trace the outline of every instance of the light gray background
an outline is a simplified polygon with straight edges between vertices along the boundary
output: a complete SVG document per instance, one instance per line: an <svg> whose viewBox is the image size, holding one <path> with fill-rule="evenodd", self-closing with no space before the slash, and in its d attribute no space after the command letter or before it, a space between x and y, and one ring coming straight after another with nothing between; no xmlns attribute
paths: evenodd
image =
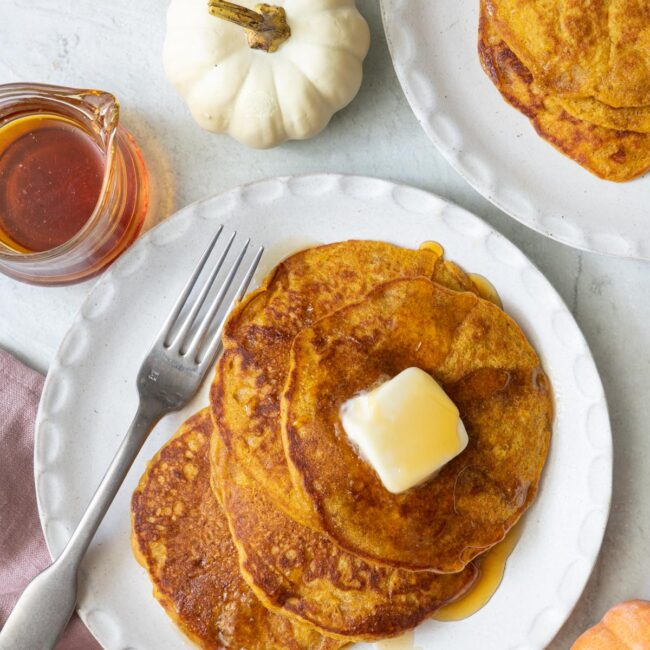
<svg viewBox="0 0 650 650"><path fill-rule="evenodd" d="M649 432L650 396L646 381L650 371L650 263L602 257L569 249L529 230L509 218L473 191L449 166L430 144L410 111L394 73L382 29L378 4L373 0L359 0L358 6L371 25L372 45L365 66L364 84L355 102L335 117L326 131L311 141L289 143L277 149L263 152L249 150L225 137L208 135L195 126L179 97L171 90L162 73L161 56L166 3L152 0L119 0L104 4L82 0L2 0L0 11L0 82L35 81L100 88L114 92L122 102L124 123L140 141L154 180L154 218L161 219L177 208L239 184L275 175L327 171L380 176L430 190L476 213L517 244L551 280L573 312L592 349L603 380L610 407L615 451L613 508L600 560L577 608L550 648L567 649L583 629L596 622L609 607L625 598L650 598L650 436ZM0 276L0 345L44 373L81 302L92 286L92 282L65 288L45 289L28 286Z"/></svg>

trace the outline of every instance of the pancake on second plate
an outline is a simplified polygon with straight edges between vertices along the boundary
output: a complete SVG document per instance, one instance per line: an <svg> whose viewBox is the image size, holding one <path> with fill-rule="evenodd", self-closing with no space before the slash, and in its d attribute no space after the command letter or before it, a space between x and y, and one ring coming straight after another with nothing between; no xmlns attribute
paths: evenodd
<svg viewBox="0 0 650 650"><path fill-rule="evenodd" d="M558 100L560 104L570 115L584 121L609 129L642 133L650 133L650 106L613 108L593 98L560 98Z"/></svg>
<svg viewBox="0 0 650 650"><path fill-rule="evenodd" d="M503 40L495 28L492 21L482 2L479 35L479 56L484 70L506 100L530 119L538 134L560 151L599 177L609 180L621 182L636 178L650 169L650 134L606 128L577 117L588 100L571 100L574 115L569 114L570 105L564 100L542 90L529 70Z"/></svg>
<svg viewBox="0 0 650 650"><path fill-rule="evenodd" d="M496 25L498 33L528 69L544 90L558 96L594 98L613 107L627 107L650 106L650 3L646 0L486 0L489 13Z"/></svg>
<svg viewBox="0 0 650 650"><path fill-rule="evenodd" d="M340 635L347 640L373 640L395 635L412 628L445 604L463 595L472 585L479 572L472 564L462 572L450 575L405 571L365 561L339 548L326 536L296 522L279 508L237 462L232 462L232 455L215 435L218 468L214 475L214 487L220 495L240 557L240 569L249 585L267 607L307 622L328 634Z"/></svg>
<svg viewBox="0 0 650 650"><path fill-rule="evenodd" d="M573 117L609 129L650 133L650 102L641 100L650 93L650 4L645 0L573 0L566 2L555 0L483 0L481 9L492 30L500 37L529 70L540 93L553 96L562 108ZM582 86L594 86L591 91L577 91Z"/></svg>
<svg viewBox="0 0 650 650"><path fill-rule="evenodd" d="M446 573L460 571L472 559L501 540L533 501L548 451L553 413L550 387L539 358L516 323L498 307L472 294L451 291L424 278L391 281L375 289L358 303L343 308L302 330L294 340L282 411L285 448L295 486L311 504L324 531L349 552L395 566ZM339 415L341 405L355 395L372 388L412 366L428 372L454 401L469 435L469 446L424 484L396 495L386 490L375 471L358 454L344 432Z"/></svg>
<svg viewBox="0 0 650 650"><path fill-rule="evenodd" d="M177 433L150 462L133 496L132 503L133 546L136 557L148 572L154 586L154 595L172 619L186 635L201 647L210 649L283 650L335 650L343 645L340 641L325 638L310 626L270 612L257 598L240 575L236 550L232 542L225 516L210 488L210 470L208 454L212 425L209 409L204 409L184 423Z"/></svg>
<svg viewBox="0 0 650 650"><path fill-rule="evenodd" d="M343 305L358 300L376 285L393 278L425 276L458 291L477 291L470 279L456 266L431 250L409 250L381 242L365 241L349 241L307 249L286 259L266 278L260 289L251 293L232 313L224 327L224 352L219 362L211 393L211 401L215 423L224 442L233 455L234 461L246 471L281 508L299 522L315 528L320 527L311 508L294 489L287 466L280 429L280 400L289 365L290 348L294 337L301 329Z"/></svg>

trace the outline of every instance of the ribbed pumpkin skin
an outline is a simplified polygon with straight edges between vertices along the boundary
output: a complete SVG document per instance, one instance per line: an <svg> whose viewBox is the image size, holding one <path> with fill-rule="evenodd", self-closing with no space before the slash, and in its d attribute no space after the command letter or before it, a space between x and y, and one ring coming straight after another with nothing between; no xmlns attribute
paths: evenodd
<svg viewBox="0 0 650 650"><path fill-rule="evenodd" d="M572 646L571 650L650 650L650 601L636 600L631 600L616 605L607 612L600 622L581 635Z"/></svg>
<svg viewBox="0 0 650 650"><path fill-rule="evenodd" d="M167 15L167 28L163 52L163 63L167 77L185 100L195 121L203 128L211 132L226 133L247 146L264 149L276 146L289 139L306 139L319 133L328 123L333 114L348 104L356 96L362 81L362 63L369 49L370 33L366 21L356 8L355 0L272 0L271 5L285 9L291 35L274 53L251 48L244 28L209 14L207 0L171 0ZM236 4L252 9L257 0L236 0Z"/></svg>

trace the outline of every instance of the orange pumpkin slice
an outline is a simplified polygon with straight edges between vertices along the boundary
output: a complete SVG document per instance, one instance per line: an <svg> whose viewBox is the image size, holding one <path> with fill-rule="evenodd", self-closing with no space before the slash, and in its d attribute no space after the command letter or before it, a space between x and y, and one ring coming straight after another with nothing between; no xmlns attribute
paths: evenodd
<svg viewBox="0 0 650 650"><path fill-rule="evenodd" d="M636 600L631 600L619 604L610 609L604 616L600 622L581 635L572 646L571 650L650 650L650 601Z"/></svg>

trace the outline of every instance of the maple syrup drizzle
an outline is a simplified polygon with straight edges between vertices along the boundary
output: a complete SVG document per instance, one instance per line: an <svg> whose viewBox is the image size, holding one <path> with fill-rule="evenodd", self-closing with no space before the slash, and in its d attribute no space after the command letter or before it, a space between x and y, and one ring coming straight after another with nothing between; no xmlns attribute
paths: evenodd
<svg viewBox="0 0 650 650"><path fill-rule="evenodd" d="M432 618L440 622L458 621L469 617L484 607L495 593L502 581L507 561L520 539L523 525L520 520L508 533L502 542L496 545L480 559L479 576L475 583L467 593L458 600L437 610ZM420 646L415 646L415 632L412 630L400 636L376 642L373 647L377 650L422 650Z"/></svg>
<svg viewBox="0 0 650 650"><path fill-rule="evenodd" d="M478 292L480 297L491 302L501 308L503 307L499 294L493 284L486 278L480 274L472 273L467 274L467 275ZM443 246L439 243L435 241L425 241L419 247L420 250L428 250L434 253L437 257L442 258L445 252ZM454 263L450 262L449 263L457 267Z"/></svg>
<svg viewBox="0 0 650 650"><path fill-rule="evenodd" d="M503 578L507 561L519 541L522 526L520 522L510 530L502 542L496 545L479 560L479 576L470 591L458 600L437 610L432 618L439 621L457 621L467 618L478 611L487 604L498 588ZM401 636L376 642L373 646L378 650L421 650L415 644L415 631L409 631ZM467 274L482 298L489 301L502 308L502 303L496 288L484 277L478 274ZM426 241L419 246L420 250L429 250L441 259L444 255L444 248L436 241Z"/></svg>
<svg viewBox="0 0 650 650"><path fill-rule="evenodd" d="M504 539L485 554L479 561L479 576L470 590L458 600L443 607L436 611L432 618L439 621L457 621L467 618L481 609L487 604L498 588L502 581L507 561L521 537L522 525L521 521L508 532Z"/></svg>
<svg viewBox="0 0 650 650"><path fill-rule="evenodd" d="M92 137L74 121L59 115L43 113L30 115L11 121L0 129L0 241L14 251L23 253L49 250L63 244L76 234L90 218L100 197L105 167L104 155Z"/></svg>
<svg viewBox="0 0 650 650"><path fill-rule="evenodd" d="M439 243L435 241L424 241L419 247L420 250L428 250L434 253L438 257L442 258L444 255L444 250L443 246Z"/></svg>
<svg viewBox="0 0 650 650"><path fill-rule="evenodd" d="M491 302L500 308L503 308L501 299L496 289L492 283L483 276L475 273L469 273L468 276L476 288L481 298L482 298Z"/></svg>
<svg viewBox="0 0 650 650"><path fill-rule="evenodd" d="M467 618L478 611L487 604L496 591L502 581L505 570L506 562L514 549L521 535L521 523L511 529L503 540L484 555L479 561L479 577L468 593L455 602L441 608L434 614L433 619L441 621L455 621ZM481 275L469 272L468 276L482 299L489 301L501 308L503 307L500 297L495 287L488 279ZM436 242L425 242L419 248L431 250L441 257L445 254L443 247Z"/></svg>

